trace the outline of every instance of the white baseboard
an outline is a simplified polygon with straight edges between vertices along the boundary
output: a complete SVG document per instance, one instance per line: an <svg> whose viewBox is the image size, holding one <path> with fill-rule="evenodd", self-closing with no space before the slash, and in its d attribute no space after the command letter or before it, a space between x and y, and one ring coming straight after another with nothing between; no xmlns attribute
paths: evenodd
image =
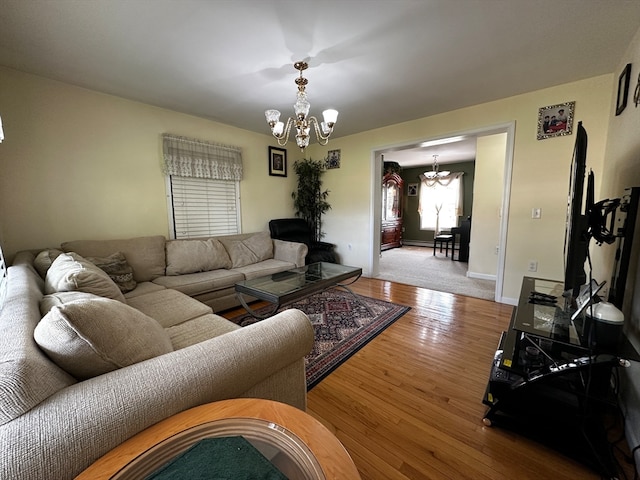
<svg viewBox="0 0 640 480"><path fill-rule="evenodd" d="M411 240L407 241L403 240L402 245L410 246L429 247L433 247L433 242L422 241L416 240Z"/></svg>
<svg viewBox="0 0 640 480"><path fill-rule="evenodd" d="M485 274L467 271L467 277L472 278L481 279L485 280L496 281L496 275Z"/></svg>
<svg viewBox="0 0 640 480"><path fill-rule="evenodd" d="M517 306L519 301L519 299L517 298L503 297L499 297L501 298L497 301L500 303L506 304L508 305Z"/></svg>

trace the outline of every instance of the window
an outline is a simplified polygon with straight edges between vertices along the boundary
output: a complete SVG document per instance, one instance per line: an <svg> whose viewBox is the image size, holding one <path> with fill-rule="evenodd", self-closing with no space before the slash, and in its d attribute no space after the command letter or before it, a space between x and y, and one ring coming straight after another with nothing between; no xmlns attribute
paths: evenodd
<svg viewBox="0 0 640 480"><path fill-rule="evenodd" d="M167 194L172 238L186 238L241 233L241 217L239 187L242 176L242 161L240 148L236 147L214 144L192 139L163 134L164 170L167 175Z"/></svg>
<svg viewBox="0 0 640 480"><path fill-rule="evenodd" d="M444 178L435 180L423 178L420 188L419 210L420 216L420 228L426 230L433 230L437 234L443 230L448 230L458 225L458 218L462 213L462 173L453 173Z"/></svg>
<svg viewBox="0 0 640 480"><path fill-rule="evenodd" d="M240 233L240 217L239 182L174 176L169 176L170 192L169 197L173 238L188 238Z"/></svg>

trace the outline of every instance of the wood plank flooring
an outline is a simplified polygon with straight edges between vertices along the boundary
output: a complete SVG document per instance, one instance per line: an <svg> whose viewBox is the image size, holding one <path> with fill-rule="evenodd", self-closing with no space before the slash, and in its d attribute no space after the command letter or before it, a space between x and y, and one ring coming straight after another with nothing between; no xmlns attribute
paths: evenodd
<svg viewBox="0 0 640 480"><path fill-rule="evenodd" d="M361 278L351 288L357 293L410 306L411 310L383 332L310 391L308 397L308 412L319 420L339 438L354 460L363 480L396 479L489 479L510 480L514 479L595 480L601 477L582 465L525 437L500 428L483 426L482 421L486 408L482 402L491 363L501 333L509 324L512 307L490 301L428 290L375 279ZM627 478L633 479L633 468L627 465ZM619 446L626 448L624 440Z"/></svg>

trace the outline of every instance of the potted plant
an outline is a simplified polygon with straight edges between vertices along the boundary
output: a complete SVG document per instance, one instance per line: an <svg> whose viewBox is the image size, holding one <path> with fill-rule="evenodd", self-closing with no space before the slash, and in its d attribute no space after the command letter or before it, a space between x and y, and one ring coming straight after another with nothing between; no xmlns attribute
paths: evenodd
<svg viewBox="0 0 640 480"><path fill-rule="evenodd" d="M298 178L298 183L297 190L292 193L295 211L296 216L305 220L313 233L313 240L318 243L324 235L321 226L322 222L321 218L323 214L331 208L330 204L326 201L330 190L322 190L322 176L324 173L324 166L326 161L315 161L311 159L297 160L294 164L294 171Z"/></svg>

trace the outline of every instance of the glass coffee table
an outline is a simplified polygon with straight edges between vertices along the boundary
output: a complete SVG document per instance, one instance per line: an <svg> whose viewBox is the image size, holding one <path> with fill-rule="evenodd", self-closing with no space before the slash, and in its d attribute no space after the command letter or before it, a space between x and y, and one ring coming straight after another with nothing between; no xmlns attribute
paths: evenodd
<svg viewBox="0 0 640 480"><path fill-rule="evenodd" d="M306 297L314 293L335 287L342 287L353 295L358 298L348 287L362 276L362 269L355 267L330 263L318 262L301 267L236 283L235 288L236 294L242 305L252 317L262 319L273 315L281 306ZM266 313L260 314L251 309L246 302L243 294L271 303L274 307Z"/></svg>

